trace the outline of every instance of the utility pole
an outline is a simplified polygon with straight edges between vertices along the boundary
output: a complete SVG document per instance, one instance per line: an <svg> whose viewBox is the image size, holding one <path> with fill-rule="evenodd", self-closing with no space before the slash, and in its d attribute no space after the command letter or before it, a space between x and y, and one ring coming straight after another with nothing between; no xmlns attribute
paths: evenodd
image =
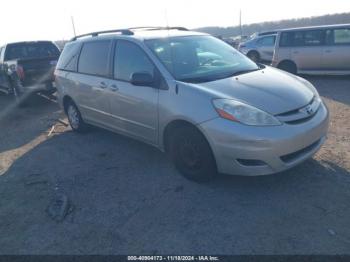
<svg viewBox="0 0 350 262"><path fill-rule="evenodd" d="M76 37L76 32L75 27L74 20L73 16L71 16L71 20L73 29L74 37Z"/></svg>
<svg viewBox="0 0 350 262"><path fill-rule="evenodd" d="M240 32L240 36L244 35L243 34L242 25L242 12L240 8L239 17L239 22Z"/></svg>

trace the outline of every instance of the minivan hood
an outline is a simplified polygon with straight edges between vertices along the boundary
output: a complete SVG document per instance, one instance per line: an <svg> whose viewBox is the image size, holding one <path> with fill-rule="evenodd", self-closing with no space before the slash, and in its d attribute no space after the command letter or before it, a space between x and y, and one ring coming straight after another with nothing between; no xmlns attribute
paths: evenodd
<svg viewBox="0 0 350 262"><path fill-rule="evenodd" d="M195 84L199 88L204 88L207 92L211 92L215 98L226 98L238 100L251 105L264 111L274 115L283 113L297 109L306 106L312 99L315 94L311 88L310 88L297 77L274 68L266 67L266 68L237 76L206 83Z"/></svg>

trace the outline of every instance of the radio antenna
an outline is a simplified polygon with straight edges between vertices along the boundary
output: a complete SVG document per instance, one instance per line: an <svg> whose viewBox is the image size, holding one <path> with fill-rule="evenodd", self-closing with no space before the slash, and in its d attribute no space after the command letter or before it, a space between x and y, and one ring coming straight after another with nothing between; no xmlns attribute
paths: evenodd
<svg viewBox="0 0 350 262"><path fill-rule="evenodd" d="M167 28L169 28L169 23L168 19L167 8L165 8L164 13L166 25Z"/></svg>
<svg viewBox="0 0 350 262"><path fill-rule="evenodd" d="M73 29L74 37L76 37L76 32L75 28L74 19L72 15L71 17L71 21Z"/></svg>
<svg viewBox="0 0 350 262"><path fill-rule="evenodd" d="M241 38L243 34L242 25L242 11L240 8L239 17L239 22L240 34Z"/></svg>

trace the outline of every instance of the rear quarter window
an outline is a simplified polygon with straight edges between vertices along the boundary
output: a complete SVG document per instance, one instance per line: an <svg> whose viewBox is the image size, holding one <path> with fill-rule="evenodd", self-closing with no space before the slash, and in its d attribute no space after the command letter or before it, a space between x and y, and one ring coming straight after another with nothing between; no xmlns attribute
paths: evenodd
<svg viewBox="0 0 350 262"><path fill-rule="evenodd" d="M76 43L72 43L70 44L66 44L61 55L57 65L57 68L61 70L72 71L77 71L77 65L79 54L80 48L80 44Z"/></svg>

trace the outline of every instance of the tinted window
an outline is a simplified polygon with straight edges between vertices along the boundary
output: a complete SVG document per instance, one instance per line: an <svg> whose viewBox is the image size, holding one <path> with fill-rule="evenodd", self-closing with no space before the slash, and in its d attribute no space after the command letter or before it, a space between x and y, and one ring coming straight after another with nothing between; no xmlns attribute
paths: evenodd
<svg viewBox="0 0 350 262"><path fill-rule="evenodd" d="M78 65L78 72L83 73L101 76L108 76L108 66L109 56L111 41L97 41L93 42L84 43L81 52Z"/></svg>
<svg viewBox="0 0 350 262"><path fill-rule="evenodd" d="M321 45L322 43L322 31L320 30L316 30L312 31L307 31L303 32L303 44L307 46L314 46Z"/></svg>
<svg viewBox="0 0 350 262"><path fill-rule="evenodd" d="M280 46L283 47L288 47L293 45L293 41L294 33L292 32L283 32L282 34L281 32L280 42Z"/></svg>
<svg viewBox="0 0 350 262"><path fill-rule="evenodd" d="M301 46L315 46L322 45L323 43L323 31L321 30L311 30L309 31L303 31L287 32L283 32L281 35L280 46L284 47Z"/></svg>
<svg viewBox="0 0 350 262"><path fill-rule="evenodd" d="M258 40L258 44L264 46L273 46L275 43L275 38L277 37L273 36L267 36L269 37L264 37Z"/></svg>
<svg viewBox="0 0 350 262"><path fill-rule="evenodd" d="M149 73L153 75L154 73L154 66L149 59L143 50L137 45L127 41L118 41L116 47L115 57L114 62L114 77L119 80L130 81L133 73L140 72L145 72Z"/></svg>
<svg viewBox="0 0 350 262"><path fill-rule="evenodd" d="M76 43L71 43L73 44L67 44L64 48L57 65L57 68L60 69L70 71L76 71L77 65L78 56L79 56L80 45Z"/></svg>
<svg viewBox="0 0 350 262"><path fill-rule="evenodd" d="M30 58L58 57L60 53L58 49L53 43L47 42L38 42L36 43L29 43L9 44L7 47L5 56L5 60L23 59Z"/></svg>

